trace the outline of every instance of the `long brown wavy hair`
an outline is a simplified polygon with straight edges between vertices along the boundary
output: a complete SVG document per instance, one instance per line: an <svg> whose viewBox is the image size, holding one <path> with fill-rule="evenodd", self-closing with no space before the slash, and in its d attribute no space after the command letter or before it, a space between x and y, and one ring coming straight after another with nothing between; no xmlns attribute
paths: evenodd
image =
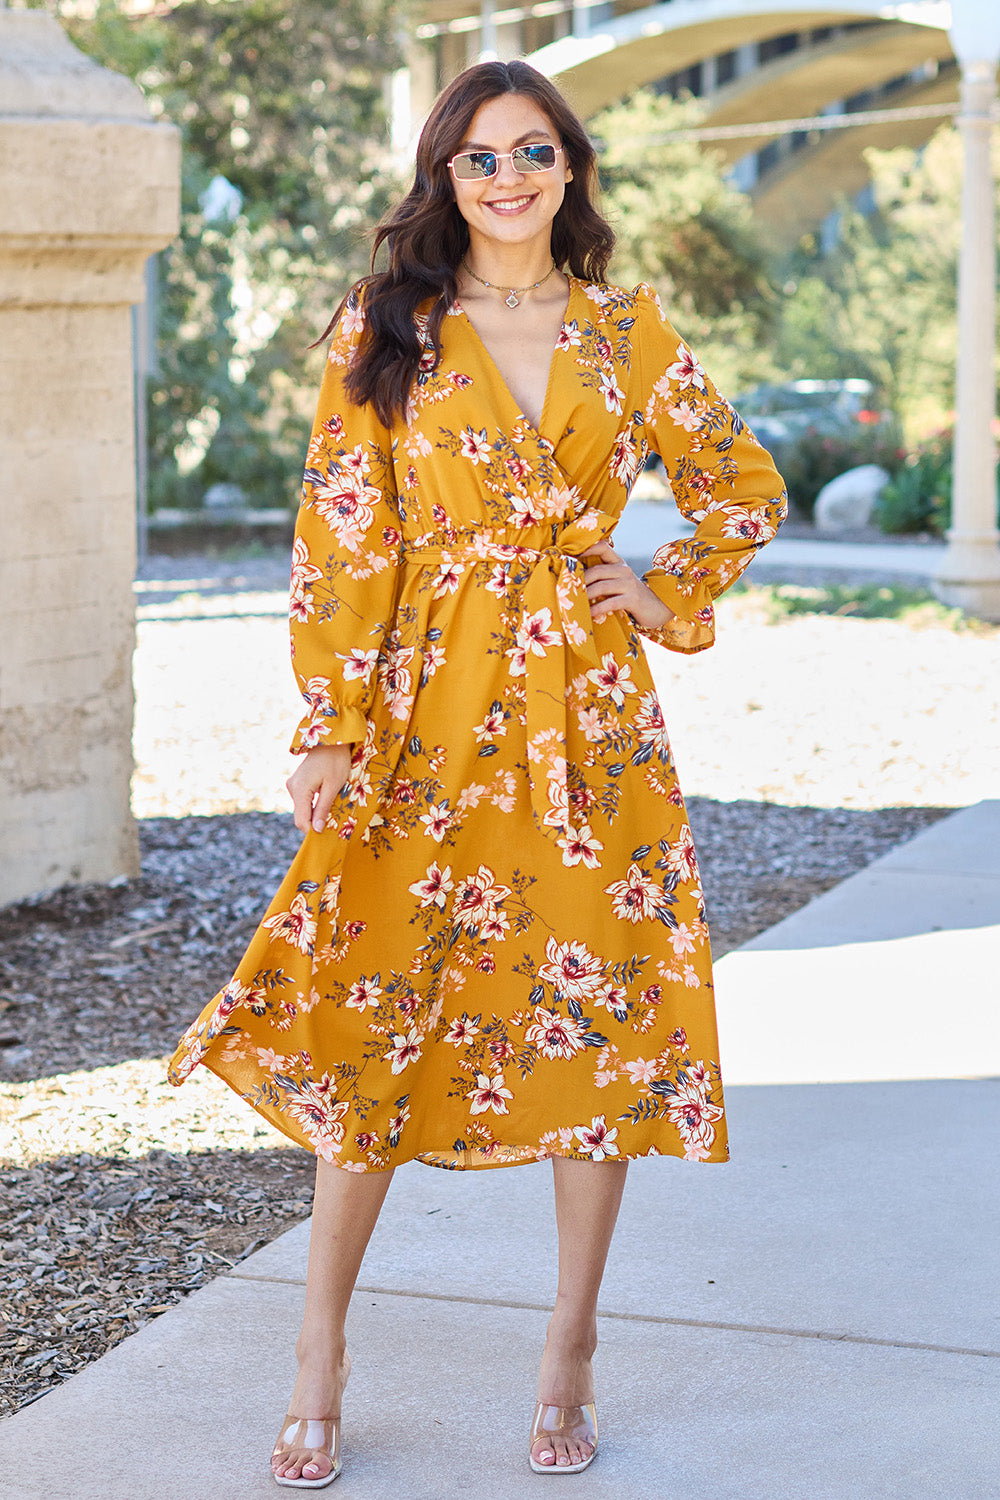
<svg viewBox="0 0 1000 1500"><path fill-rule="evenodd" d="M387 426L405 410L424 350L413 318L418 306L433 297L426 333L439 360L441 323L457 294L457 270L469 244L468 226L456 206L448 163L467 136L471 121L482 104L511 93L529 98L547 115L562 143L573 175L552 225L552 254L557 266L591 282L603 282L616 236L594 205L597 189L597 159L582 122L547 77L522 61L489 61L468 68L440 93L417 142L415 181L406 197L376 229L372 256L373 275L365 282L366 333L346 378L347 395L357 404L370 403ZM384 243L389 261L387 270L374 274L375 258ZM340 314L343 302L322 337L327 337Z"/></svg>

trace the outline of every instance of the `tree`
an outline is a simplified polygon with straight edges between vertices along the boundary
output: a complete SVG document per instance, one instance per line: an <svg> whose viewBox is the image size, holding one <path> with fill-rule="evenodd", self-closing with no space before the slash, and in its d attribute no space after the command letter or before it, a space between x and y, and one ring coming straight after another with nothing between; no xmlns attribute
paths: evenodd
<svg viewBox="0 0 1000 1500"><path fill-rule="evenodd" d="M615 280L630 286L643 279L656 286L671 317L728 394L774 375L775 371L765 350L773 338L779 312L779 298L771 282L768 251L747 198L726 181L720 159L694 142L666 138L670 133L698 125L702 112L696 101L681 102L644 90L593 118L590 131L604 143L600 164L604 206L619 239L612 271Z"/></svg>
<svg viewBox="0 0 1000 1500"><path fill-rule="evenodd" d="M956 281L960 228L961 146L954 126L940 129L924 148L868 152L875 207L867 216L854 209L843 209L838 244L826 255L809 243L797 252L788 269L788 293L776 355L791 375L834 378L860 375L872 380L901 422L911 443L943 426L953 409L956 344Z"/></svg>
<svg viewBox="0 0 1000 1500"><path fill-rule="evenodd" d="M181 235L163 255L159 347L160 378L150 387L150 496L154 504L196 504L208 486L220 480L237 483L255 504L279 504L293 500L317 382L316 356L306 354L352 280L368 268L365 235L396 191L388 153L385 83L396 57L397 4L383 0L186 0L155 12L128 14L116 0L99 0L95 15L66 22L75 43L107 66L129 74L142 87L154 113L181 126L184 149ZM211 215L214 179L233 185L229 210Z"/></svg>

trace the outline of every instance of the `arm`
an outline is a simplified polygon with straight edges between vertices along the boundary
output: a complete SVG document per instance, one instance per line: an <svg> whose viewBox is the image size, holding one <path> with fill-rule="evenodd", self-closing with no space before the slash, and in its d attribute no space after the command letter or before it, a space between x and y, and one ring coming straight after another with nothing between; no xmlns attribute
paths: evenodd
<svg viewBox="0 0 1000 1500"><path fill-rule="evenodd" d="M694 652L714 643L714 600L738 579L758 549L772 538L788 510L784 485L771 460L664 317L655 292L642 285L636 291L636 323L632 334L648 445L661 456L679 511L696 525L695 535L660 547L643 582L674 616L658 629L641 628L652 639L677 651Z"/></svg>
<svg viewBox="0 0 1000 1500"><path fill-rule="evenodd" d="M401 532L392 459L392 436L370 408L352 405L344 392L344 375L364 330L363 313L356 293L352 293L336 329L327 362L309 446L293 550L290 607L292 665L306 708L290 748L305 758L287 782L294 801L297 828L323 827L334 797L347 779L351 745L365 739L367 714L376 687L378 655L393 617L398 579Z"/></svg>

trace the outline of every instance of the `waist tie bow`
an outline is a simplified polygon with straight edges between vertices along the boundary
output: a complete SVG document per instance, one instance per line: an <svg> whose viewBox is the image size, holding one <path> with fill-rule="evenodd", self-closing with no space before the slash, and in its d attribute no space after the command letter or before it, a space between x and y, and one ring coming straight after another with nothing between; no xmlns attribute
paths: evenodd
<svg viewBox="0 0 1000 1500"><path fill-rule="evenodd" d="M417 544L404 553L405 564L419 567L487 562L530 564L530 572L522 594L521 616L513 647L507 652L509 675L524 676L530 797L535 818L541 829L567 837L572 825L567 786L570 728L566 710L571 681L581 670L598 668L591 610L584 583L585 569L580 555L611 533L617 518L595 508L556 533L550 546L529 546L506 539L504 533L480 532L453 545Z"/></svg>

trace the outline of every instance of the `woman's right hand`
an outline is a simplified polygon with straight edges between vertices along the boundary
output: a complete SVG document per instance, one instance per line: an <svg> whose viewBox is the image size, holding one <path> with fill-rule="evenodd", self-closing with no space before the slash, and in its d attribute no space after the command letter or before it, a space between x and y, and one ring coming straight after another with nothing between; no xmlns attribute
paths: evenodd
<svg viewBox="0 0 1000 1500"><path fill-rule="evenodd" d="M293 802L295 827L303 834L312 829L319 832L324 829L335 799L348 779L351 760L351 745L317 746L304 753L286 785Z"/></svg>

